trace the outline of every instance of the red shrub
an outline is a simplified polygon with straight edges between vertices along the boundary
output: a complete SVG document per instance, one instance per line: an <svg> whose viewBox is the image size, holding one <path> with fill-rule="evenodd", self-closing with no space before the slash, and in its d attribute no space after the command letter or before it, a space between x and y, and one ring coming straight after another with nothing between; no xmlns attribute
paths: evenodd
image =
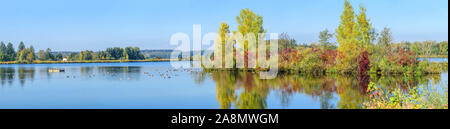
<svg viewBox="0 0 450 129"><path fill-rule="evenodd" d="M359 76L365 76L367 75L367 71L370 69L370 65L369 54L367 51L363 51L358 58L359 62L358 69Z"/></svg>

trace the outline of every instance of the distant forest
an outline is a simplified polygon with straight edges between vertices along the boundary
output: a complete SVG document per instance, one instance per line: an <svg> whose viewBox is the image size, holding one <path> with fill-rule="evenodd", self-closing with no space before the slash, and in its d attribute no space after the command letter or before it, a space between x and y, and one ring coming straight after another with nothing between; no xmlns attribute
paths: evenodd
<svg viewBox="0 0 450 129"><path fill-rule="evenodd" d="M141 50L141 52L144 56L144 58L149 59L154 59L158 58L165 59L169 59L171 54L174 51L170 49L151 49L149 50ZM71 55L73 53L80 53L76 51L56 51L54 52L50 52L54 55L62 54L62 56L67 57Z"/></svg>

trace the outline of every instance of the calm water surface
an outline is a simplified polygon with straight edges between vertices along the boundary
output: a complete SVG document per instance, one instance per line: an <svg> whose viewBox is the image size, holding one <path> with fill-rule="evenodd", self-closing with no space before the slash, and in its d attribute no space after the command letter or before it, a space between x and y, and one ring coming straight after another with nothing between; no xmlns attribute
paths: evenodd
<svg viewBox="0 0 450 129"><path fill-rule="evenodd" d="M429 87L440 86L448 87L448 71L438 75L431 75L417 78L399 77L371 77L364 81L355 77L333 76L310 77L299 75L280 75L276 79L268 80L259 80L257 74L237 72L203 72L199 69L175 69L171 67L170 62L143 62L141 63L100 63L78 64L37 64L15 65L0 65L0 108L90 108L133 108L160 109L173 108L177 109L192 108L210 109L225 108L250 108L254 109L273 108L292 108L297 109L310 108L361 108L361 103L368 97L364 94L369 80L374 82L384 89L399 88L406 91L415 86L425 86ZM47 71L53 68L64 69L64 72L54 73ZM177 62L177 64L189 66L189 62Z"/></svg>

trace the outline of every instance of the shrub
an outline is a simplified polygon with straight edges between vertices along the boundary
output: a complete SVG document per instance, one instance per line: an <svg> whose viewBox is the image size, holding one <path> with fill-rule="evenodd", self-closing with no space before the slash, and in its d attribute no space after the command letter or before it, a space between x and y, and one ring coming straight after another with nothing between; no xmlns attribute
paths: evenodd
<svg viewBox="0 0 450 129"><path fill-rule="evenodd" d="M376 86L376 83L370 82L367 90L369 97L367 102L363 103L363 108L374 109L398 109L402 108L407 109L430 109L439 108L448 109L448 90L442 94L436 89L430 89L419 87L415 87L411 88L408 92L403 92L399 89L389 90L391 91L386 92Z"/></svg>

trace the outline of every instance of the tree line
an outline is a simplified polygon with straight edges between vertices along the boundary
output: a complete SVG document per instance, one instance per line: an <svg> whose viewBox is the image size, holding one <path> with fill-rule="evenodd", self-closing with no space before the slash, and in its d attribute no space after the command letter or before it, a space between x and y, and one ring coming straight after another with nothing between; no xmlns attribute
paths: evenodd
<svg viewBox="0 0 450 129"><path fill-rule="evenodd" d="M20 42L20 43L16 52L12 44L13 43L8 43L6 46L4 42L1 42L0 45L0 61L16 61L20 63L32 63L35 59L35 52L33 46L26 48L23 42Z"/></svg>
<svg viewBox="0 0 450 129"><path fill-rule="evenodd" d="M62 60L71 61L97 60L141 60L146 59L144 55L141 51L139 47L128 47L122 48L118 47L108 48L106 50L102 51L95 52L88 50L83 51L79 52L73 52L67 55L63 55L62 53L53 52L49 47L45 50L39 50L36 55L33 45L26 48L24 43L20 42L16 51L12 43L5 44L4 42L0 42L0 62L9 62L14 61L17 63L32 63L36 60L45 61L64 61Z"/></svg>
<svg viewBox="0 0 450 129"><path fill-rule="evenodd" d="M108 48L106 50L102 51L95 52L90 50L87 50L79 52L74 52L69 54L66 59L70 61L74 61L93 60L144 60L145 58L144 54L141 51L139 47L133 47L129 46L131 47L122 48L118 47ZM56 58L60 57L57 54Z"/></svg>

